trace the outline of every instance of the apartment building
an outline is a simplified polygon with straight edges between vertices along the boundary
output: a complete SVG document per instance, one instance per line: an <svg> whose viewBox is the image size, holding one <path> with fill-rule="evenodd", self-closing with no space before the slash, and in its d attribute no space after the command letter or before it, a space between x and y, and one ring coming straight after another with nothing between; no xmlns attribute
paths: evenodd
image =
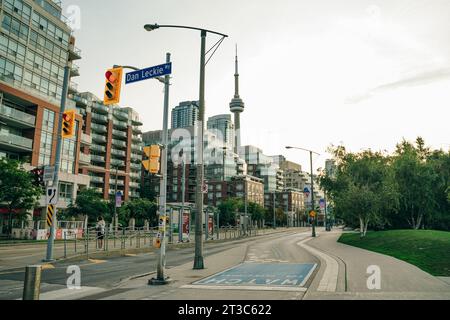
<svg viewBox="0 0 450 320"><path fill-rule="evenodd" d="M96 189L107 200L118 192L122 194L124 201L140 197L139 191L141 179L142 155L142 133L141 129L142 123L137 112L129 107L123 108L116 105L112 106L105 106L101 100L93 94L88 92L81 93L73 92L69 97L75 101L78 112L83 118L82 137L91 142L84 144L81 150L80 161L81 174L90 176L90 187Z"/></svg>
<svg viewBox="0 0 450 320"><path fill-rule="evenodd" d="M56 121L59 117L60 103L63 89L64 67L70 65L70 78L79 76L79 70L74 61L81 59L80 50L75 47L75 39L63 16L60 2L45 0L36 1L26 0L0 0L0 17L1 21L0 36L0 156L24 161L26 169L30 170L39 166L53 165L56 148L56 139L59 134ZM79 151L88 141L84 140L82 135L83 119L81 115L76 115L76 130L74 138L63 141L60 169L60 202L57 207L64 208L75 198L78 188L89 186L89 177L80 173ZM41 199L39 205L33 214L38 218L44 213L45 201ZM65 109L75 109L75 102L68 101ZM70 90L77 86L71 81ZM0 208L0 220L2 220L1 210Z"/></svg>

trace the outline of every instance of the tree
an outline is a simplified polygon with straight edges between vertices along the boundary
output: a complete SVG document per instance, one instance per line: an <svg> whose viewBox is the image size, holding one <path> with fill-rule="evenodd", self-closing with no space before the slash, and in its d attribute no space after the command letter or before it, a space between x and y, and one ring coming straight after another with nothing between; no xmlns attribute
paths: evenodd
<svg viewBox="0 0 450 320"><path fill-rule="evenodd" d="M71 204L67 210L67 214L71 216L76 216L80 215L87 216L91 220L96 221L98 217L102 216L106 221L109 217L108 202L102 198L101 194L96 191L97 190L87 188L80 191L76 199L75 204Z"/></svg>
<svg viewBox="0 0 450 320"><path fill-rule="evenodd" d="M265 208L258 204L259 203L249 202L248 206L247 211L252 221L256 221L260 223L264 218L265 212Z"/></svg>
<svg viewBox="0 0 450 320"><path fill-rule="evenodd" d="M129 219L133 218L137 220L137 225L143 225L145 220L149 221L151 225L155 225L157 222L157 208L158 210L157 204L147 199L139 198L141 199L136 199L125 203L121 212L126 220L129 221Z"/></svg>
<svg viewBox="0 0 450 320"><path fill-rule="evenodd" d="M404 140L398 145L394 156L393 169L395 178L398 184L398 188L400 197L400 212L401 216L408 224L411 228L416 229L420 228L425 218L432 219L433 212L437 210L436 193L436 185L438 182L438 175L433 169L431 164L427 160L430 156L429 149L425 148L423 140L419 137L416 141L416 146ZM445 195L445 188L441 195Z"/></svg>
<svg viewBox="0 0 450 320"><path fill-rule="evenodd" d="M389 166L391 159L381 153L368 150L358 153L347 153L344 147L339 147L331 150L334 154L337 165L337 169L334 176L329 176L324 173L319 177L319 182L321 186L328 194L335 206L336 215L350 225L354 225L359 224L361 237L366 235L369 225L378 226L382 227L390 222L388 217L395 212L398 206L398 196L396 184Z"/></svg>
<svg viewBox="0 0 450 320"><path fill-rule="evenodd" d="M12 215L14 211L20 216L28 215L27 211L33 209L37 201L43 194L42 187L33 183L33 176L22 168L21 169L20 162L6 159L0 159L0 203L5 204L8 210L9 219L8 230L8 234L11 235L12 231Z"/></svg>
<svg viewBox="0 0 450 320"><path fill-rule="evenodd" d="M220 212L220 219L221 225L231 225L235 226L236 224L236 215L243 206L243 202L242 199L236 198L229 198L219 204L218 208Z"/></svg>

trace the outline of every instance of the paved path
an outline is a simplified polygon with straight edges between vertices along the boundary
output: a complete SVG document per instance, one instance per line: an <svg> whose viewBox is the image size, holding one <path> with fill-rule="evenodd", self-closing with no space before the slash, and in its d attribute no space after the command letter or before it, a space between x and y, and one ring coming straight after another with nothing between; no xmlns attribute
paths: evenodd
<svg viewBox="0 0 450 320"><path fill-rule="evenodd" d="M343 292L329 292L309 291L305 298L308 299L450 299L450 285L438 278L431 275L408 263L400 260L393 257L358 248L336 242L339 239L341 232L337 231L329 233L321 231L319 237L308 242L308 245L334 258L336 263L341 262L341 269L344 268L345 272L340 271L340 277L346 276L346 290ZM381 289L369 289L367 283L370 276L373 272L368 273L368 268L372 266L379 267L381 274Z"/></svg>

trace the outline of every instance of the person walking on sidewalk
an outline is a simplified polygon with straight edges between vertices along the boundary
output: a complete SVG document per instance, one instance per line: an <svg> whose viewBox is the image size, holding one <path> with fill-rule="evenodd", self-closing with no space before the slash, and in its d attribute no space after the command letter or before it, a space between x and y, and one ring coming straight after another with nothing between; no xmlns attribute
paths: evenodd
<svg viewBox="0 0 450 320"><path fill-rule="evenodd" d="M100 216L99 218L98 216L98 221L96 227L97 236L98 244L98 249L102 249L103 247L103 241L105 233L105 230L106 224L102 216Z"/></svg>

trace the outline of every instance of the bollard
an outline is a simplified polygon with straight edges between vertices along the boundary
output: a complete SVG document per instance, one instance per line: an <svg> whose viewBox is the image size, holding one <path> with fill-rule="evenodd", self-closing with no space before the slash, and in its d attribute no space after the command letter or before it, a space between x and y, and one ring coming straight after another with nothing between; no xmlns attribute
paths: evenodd
<svg viewBox="0 0 450 320"><path fill-rule="evenodd" d="M67 258L67 231L65 231L64 234L64 258Z"/></svg>
<svg viewBox="0 0 450 320"><path fill-rule="evenodd" d="M40 291L41 273L42 267L39 265L32 265L26 267L23 296L23 300L39 300Z"/></svg>
<svg viewBox="0 0 450 320"><path fill-rule="evenodd" d="M75 234L75 238L74 247L75 253L77 253L77 243L78 233Z"/></svg>

